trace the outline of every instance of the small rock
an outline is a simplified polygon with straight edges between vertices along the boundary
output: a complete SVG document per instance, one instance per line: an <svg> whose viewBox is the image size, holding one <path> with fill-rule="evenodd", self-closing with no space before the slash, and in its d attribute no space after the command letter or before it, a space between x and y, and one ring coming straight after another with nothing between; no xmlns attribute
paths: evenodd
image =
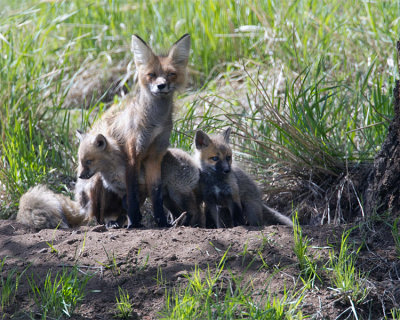
<svg viewBox="0 0 400 320"><path fill-rule="evenodd" d="M177 260L177 256L174 254L172 254L169 258L168 260L171 261L176 261Z"/></svg>
<svg viewBox="0 0 400 320"><path fill-rule="evenodd" d="M39 252L36 253L47 253L48 252L48 248L43 248L37 251Z"/></svg>
<svg viewBox="0 0 400 320"><path fill-rule="evenodd" d="M71 239L66 242L68 245L71 245L78 241L77 239Z"/></svg>

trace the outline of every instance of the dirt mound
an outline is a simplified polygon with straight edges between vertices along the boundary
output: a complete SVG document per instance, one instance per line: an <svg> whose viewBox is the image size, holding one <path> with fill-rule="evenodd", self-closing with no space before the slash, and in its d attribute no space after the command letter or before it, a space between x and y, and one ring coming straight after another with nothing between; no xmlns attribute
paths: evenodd
<svg viewBox="0 0 400 320"><path fill-rule="evenodd" d="M79 267L80 272L92 275L87 285L85 301L75 312L73 319L110 319L115 315L116 297L119 286L129 292L135 313L135 318L146 319L158 319L165 305L166 293L174 288L184 288L187 284L186 276L192 273L196 266L202 270L215 271L217 264L227 251L225 272L228 279L229 275L242 275L252 282L254 294L263 289L274 295L281 296L285 291L301 286L297 259L293 251L293 230L285 226L269 226L260 228L238 227L230 229L204 229L185 227L168 229L108 230L101 226L64 230L43 230L36 232L10 220L0 220L0 258L7 257L3 272L3 277L15 267L20 271L29 267L21 281L14 305L5 310L18 319L28 318L28 312L34 312L38 309L33 302L28 279L33 277L42 283L50 269L53 275L65 268ZM391 281L395 269L400 267L390 237L375 236L369 238L369 249L380 243L375 253L368 249L361 251L359 259L361 269L369 270L370 294L364 309L368 312L381 316L383 303L389 311L396 293L394 289L390 291L388 283L395 287L396 281ZM304 314L317 315L328 318L335 318L346 310L345 315L349 315L348 305L342 304L330 286L328 277L322 277L322 282L307 291L300 307ZM336 230L329 226L320 227L304 227L303 231L311 241L310 245L319 257L321 266L326 263L329 249L327 243L337 247L340 241L342 229Z"/></svg>

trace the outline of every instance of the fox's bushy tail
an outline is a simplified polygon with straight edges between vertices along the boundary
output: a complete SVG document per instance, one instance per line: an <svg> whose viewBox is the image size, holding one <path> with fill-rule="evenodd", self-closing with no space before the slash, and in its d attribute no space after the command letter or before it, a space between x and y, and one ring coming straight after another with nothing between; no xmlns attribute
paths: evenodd
<svg viewBox="0 0 400 320"><path fill-rule="evenodd" d="M19 222L32 227L38 230L43 229L66 228L75 227L84 224L87 219L85 215L81 214L79 204L66 196L61 194L57 194L50 190L45 185L38 185L28 190L20 199L19 209L16 220Z"/></svg>
<svg viewBox="0 0 400 320"><path fill-rule="evenodd" d="M293 227L293 225L292 220L288 217L284 215L276 210L264 204L263 205L264 214L265 220L269 223L277 223L282 224Z"/></svg>

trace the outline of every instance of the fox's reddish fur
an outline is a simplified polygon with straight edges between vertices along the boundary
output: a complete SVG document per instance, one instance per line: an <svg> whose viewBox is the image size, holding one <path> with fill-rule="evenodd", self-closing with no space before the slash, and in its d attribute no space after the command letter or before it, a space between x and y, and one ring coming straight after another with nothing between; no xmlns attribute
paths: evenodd
<svg viewBox="0 0 400 320"><path fill-rule="evenodd" d="M139 36L132 36L132 49L134 56L139 86L135 98L123 102L124 107L115 107L108 111L89 133L93 135L100 133L115 140L126 157L126 168L125 179L127 191L128 227L139 227L141 222L140 203L140 191L139 178L143 169L145 179L146 191L152 201L155 218L160 226L168 226L163 208L161 181L161 162L168 147L172 128L173 96L175 90L183 86L185 79L190 47L190 36L186 34L174 44L166 56L157 56Z"/></svg>
<svg viewBox="0 0 400 320"><path fill-rule="evenodd" d="M80 212L79 204L66 196L61 194L57 194L50 190L45 185L38 185L28 190L20 199L19 209L16 221L37 229L54 228L58 227L63 228L77 227L86 223L89 221L88 217Z"/></svg>
<svg viewBox="0 0 400 320"><path fill-rule="evenodd" d="M161 180L161 162L167 150L172 127L173 95L176 90L184 85L190 49L190 36L186 34L171 47L167 55L157 56L145 42L136 35L132 37L132 49L137 70L138 88L134 98L128 97L120 104L114 106L107 111L100 120L96 122L90 132L94 135L101 133L114 140L123 154L126 169L124 174L127 193L128 219L128 227L140 226L141 217L140 208L140 197L149 194L152 200L155 218L160 226L167 226L163 208ZM96 174L90 179L78 179L75 194L76 202L72 202L73 207L78 203L78 212L80 217L90 218L95 217L100 221L104 220L104 215L113 210L119 211L122 203L119 195L107 187L100 175ZM19 215L22 219L36 208L42 210L40 214L44 216L52 215L62 202L64 198L60 198L55 194L39 188L30 191L21 199L22 207ZM41 201L33 201L36 194L42 194L42 199L49 197L54 200L52 208L46 208ZM142 172L144 172L144 182L139 181ZM61 220L57 218L55 220L65 221L65 217L61 216ZM67 221L63 226L72 225ZM32 208L28 202L32 200Z"/></svg>

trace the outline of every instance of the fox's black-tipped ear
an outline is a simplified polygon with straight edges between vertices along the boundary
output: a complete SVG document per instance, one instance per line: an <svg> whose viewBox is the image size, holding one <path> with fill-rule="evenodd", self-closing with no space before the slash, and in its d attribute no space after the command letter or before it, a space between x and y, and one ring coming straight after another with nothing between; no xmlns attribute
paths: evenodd
<svg viewBox="0 0 400 320"><path fill-rule="evenodd" d="M190 51L191 41L190 36L189 34L185 34L177 41L173 44L169 51L169 52L168 56L172 58L173 63L179 65L187 65Z"/></svg>
<svg viewBox="0 0 400 320"><path fill-rule="evenodd" d="M95 138L94 143L96 147L97 148L101 151L105 149L107 146L107 141L103 134L98 134Z"/></svg>
<svg viewBox="0 0 400 320"><path fill-rule="evenodd" d="M131 50L133 53L136 67L138 67L142 65L147 64L154 55L154 54L151 49L144 40L137 35L133 35L132 37L131 44Z"/></svg>
<svg viewBox="0 0 400 320"><path fill-rule="evenodd" d="M84 139L85 135L85 133L82 133L84 132L78 129L76 131L76 136L79 140L80 142Z"/></svg>
<svg viewBox="0 0 400 320"><path fill-rule="evenodd" d="M224 131L223 136L226 143L229 143L229 139L231 132L231 127L229 127Z"/></svg>
<svg viewBox="0 0 400 320"><path fill-rule="evenodd" d="M209 145L211 141L208 135L201 130L197 130L195 134L195 143L196 149L200 150L208 146L210 146Z"/></svg>

